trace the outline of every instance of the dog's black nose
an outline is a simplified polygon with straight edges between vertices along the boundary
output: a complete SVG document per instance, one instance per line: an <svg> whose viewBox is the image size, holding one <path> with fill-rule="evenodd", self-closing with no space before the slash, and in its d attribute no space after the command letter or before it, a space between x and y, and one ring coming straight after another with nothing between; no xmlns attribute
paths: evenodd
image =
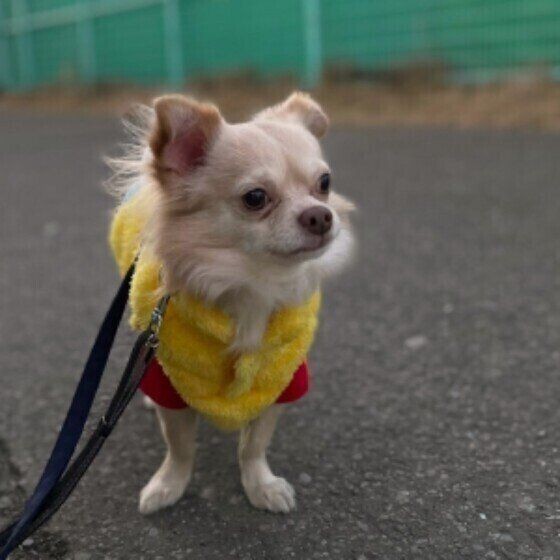
<svg viewBox="0 0 560 560"><path fill-rule="evenodd" d="M301 213L298 219L301 226L307 231L316 235L322 235L326 233L331 229L333 220L332 212L328 208L318 205L307 209Z"/></svg>

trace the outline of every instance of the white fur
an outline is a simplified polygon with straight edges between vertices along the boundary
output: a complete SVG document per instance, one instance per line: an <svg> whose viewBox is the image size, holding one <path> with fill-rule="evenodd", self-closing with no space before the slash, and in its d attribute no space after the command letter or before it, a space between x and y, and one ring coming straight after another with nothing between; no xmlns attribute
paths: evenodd
<svg viewBox="0 0 560 560"><path fill-rule="evenodd" d="M275 476L270 469L266 456L266 450L272 438L281 409L281 405L274 405L267 410L256 420L251 423L241 432L238 451L238 456L241 473L241 478L244 489L251 504L260 509L266 509L273 512L287 513L296 508L295 492L292 486L283 478Z"/></svg>
<svg viewBox="0 0 560 560"><path fill-rule="evenodd" d="M162 464L140 494L139 511L144 514L150 514L164 507L172 505L178 501L183 494L191 478L194 464L196 437L196 413L190 409L182 410L171 410L156 406L156 410L160 423L162 433L166 442L168 451Z"/></svg>
<svg viewBox="0 0 560 560"><path fill-rule="evenodd" d="M143 242L162 260L165 286L168 291L187 291L223 308L236 323L236 332L230 351L236 353L255 350L260 344L271 314L282 307L300 304L319 288L323 279L339 271L348 261L353 249L353 237L347 216L354 206L338 194L323 195L317 190L318 178L329 170L317 138L326 132L328 120L318 105L306 95L295 94L281 104L263 111L246 123L232 125L225 122L215 107L176 96L156 99L155 110L141 107L136 124L128 126L135 139L124 158L110 161L115 173L109 187L123 197L131 194L144 197L150 218ZM150 513L176 502L182 495L191 477L194 459L196 415L193 411L170 411L155 406L168 451L164 462L141 493L139 510L143 513ZM290 484L272 473L266 460L266 450L272 437L281 406L272 406L240 433L239 456L242 483L249 500L254 506L276 512L287 512L295 508L295 493ZM311 206L324 206L332 212L332 227L322 240L326 245L314 250L318 238L299 225L298 216ZM182 160L184 138L193 132L204 133L207 140L204 165L185 172L189 163ZM265 215L251 213L240 202L244 193L256 186L265 188L271 202Z"/></svg>

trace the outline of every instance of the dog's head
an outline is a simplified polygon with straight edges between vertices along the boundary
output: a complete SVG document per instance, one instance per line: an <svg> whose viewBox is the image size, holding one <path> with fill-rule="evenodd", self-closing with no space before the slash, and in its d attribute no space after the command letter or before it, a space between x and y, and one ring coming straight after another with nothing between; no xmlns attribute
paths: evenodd
<svg viewBox="0 0 560 560"><path fill-rule="evenodd" d="M317 280L346 262L351 251L352 239L348 216L354 205L332 191L333 182L330 169L323 155L319 142L328 129L328 119L318 104L305 94L295 93L282 103L262 111L247 123L228 124L214 105L201 103L183 96L163 96L154 101L154 117L149 139L151 172L156 181L162 203L156 222L155 243L175 286L190 282L205 292L204 279L220 279L224 289L250 283L268 282L266 273L276 276L302 275L306 270Z"/></svg>

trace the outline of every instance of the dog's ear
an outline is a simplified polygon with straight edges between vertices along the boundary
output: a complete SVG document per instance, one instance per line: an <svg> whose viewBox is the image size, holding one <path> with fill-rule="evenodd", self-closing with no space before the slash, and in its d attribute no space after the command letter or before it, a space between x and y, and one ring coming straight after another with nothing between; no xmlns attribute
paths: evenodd
<svg viewBox="0 0 560 560"><path fill-rule="evenodd" d="M315 137L320 138L326 134L329 126L329 119L321 107L310 95L303 92L294 92L283 102L264 111L257 116L257 118L271 118L292 120L302 125L310 131Z"/></svg>
<svg viewBox="0 0 560 560"><path fill-rule="evenodd" d="M150 146L154 156L154 162L156 173L161 174L171 173L182 176L204 163L209 148L216 137L224 121L218 109L213 104L201 103L182 95L168 95L157 98L154 102L155 121L150 140Z"/></svg>

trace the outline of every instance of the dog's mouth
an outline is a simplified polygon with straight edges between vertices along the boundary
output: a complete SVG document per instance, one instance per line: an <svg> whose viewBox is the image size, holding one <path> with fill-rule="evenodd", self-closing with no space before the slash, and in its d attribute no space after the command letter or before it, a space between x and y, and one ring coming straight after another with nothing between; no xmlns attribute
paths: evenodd
<svg viewBox="0 0 560 560"><path fill-rule="evenodd" d="M333 240L335 236L329 234L327 235L317 236L311 237L303 244L298 248L286 251L272 251L273 255L285 258L296 257L300 257L311 258L323 253Z"/></svg>

